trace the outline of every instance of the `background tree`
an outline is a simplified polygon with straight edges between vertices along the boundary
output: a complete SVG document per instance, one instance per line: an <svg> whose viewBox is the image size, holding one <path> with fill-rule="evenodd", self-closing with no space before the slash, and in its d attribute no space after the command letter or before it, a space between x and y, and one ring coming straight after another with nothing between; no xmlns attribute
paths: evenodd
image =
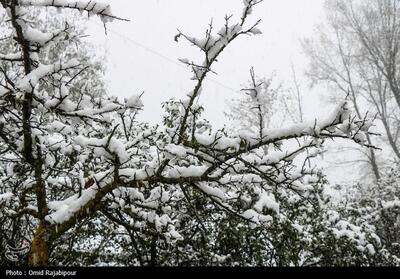
<svg viewBox="0 0 400 279"><path fill-rule="evenodd" d="M275 127L279 127L283 121L283 116L278 114L279 108L280 95L282 86L275 81L273 75L269 78L257 78L253 68L251 68L250 73L251 78L248 85L241 90L245 95L241 98L235 98L228 101L229 110L225 114L228 119L234 122L234 127L239 127L253 133L257 131L262 139L264 136L264 129Z"/></svg>
<svg viewBox="0 0 400 279"><path fill-rule="evenodd" d="M346 1L337 0L326 2L327 24L319 26L317 38L313 40L309 39L304 41L304 49L310 60L310 65L308 74L314 83L325 83L335 90L333 97L337 97L336 92L340 92L344 95L348 95L356 112L359 117L368 112L380 120L377 130L384 132L383 142L387 145L392 157L398 160L400 155L398 147L399 125L398 117L400 108L397 101L397 86L399 60L398 56L399 34L399 1L386 0L382 1L371 0L365 1ZM367 159L376 180L380 179L383 160L379 160L376 151L372 150L362 155ZM382 147L380 138L367 136L367 141L371 144L375 143Z"/></svg>

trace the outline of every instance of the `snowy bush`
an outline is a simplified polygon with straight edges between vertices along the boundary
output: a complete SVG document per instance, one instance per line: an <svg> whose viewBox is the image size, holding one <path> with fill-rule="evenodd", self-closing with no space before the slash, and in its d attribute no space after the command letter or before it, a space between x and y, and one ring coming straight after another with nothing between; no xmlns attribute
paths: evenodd
<svg viewBox="0 0 400 279"><path fill-rule="evenodd" d="M399 164L395 164L394 166L387 169L384 174L384 178L377 183L367 183L342 186L339 190L341 198L334 207L340 212L341 216L356 224L364 225L368 224L373 230L375 238L384 245L395 257L400 258L400 239L398 234L400 227L400 191L399 187L400 179Z"/></svg>

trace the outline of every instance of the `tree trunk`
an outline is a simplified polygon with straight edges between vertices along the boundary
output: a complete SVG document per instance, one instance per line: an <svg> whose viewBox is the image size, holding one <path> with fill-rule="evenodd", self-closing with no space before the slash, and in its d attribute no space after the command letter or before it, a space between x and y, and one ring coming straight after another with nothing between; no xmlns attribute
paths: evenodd
<svg viewBox="0 0 400 279"><path fill-rule="evenodd" d="M391 129L387 120L386 121L386 116L384 115L381 120L383 124L386 131L387 137L390 145L396 156L400 159L400 152L398 148L397 147L395 140L392 135L391 130ZM399 107L400 109L400 106Z"/></svg>
<svg viewBox="0 0 400 279"><path fill-rule="evenodd" d="M155 267L157 264L157 237L155 234L152 238L151 245L151 252L150 265L151 267Z"/></svg>
<svg viewBox="0 0 400 279"><path fill-rule="evenodd" d="M38 227L35 233L33 240L31 244L31 247L28 258L28 265L33 267L40 266L48 266L49 262L49 251L48 246L49 248L48 238L48 234L46 225L42 222L41 222Z"/></svg>
<svg viewBox="0 0 400 279"><path fill-rule="evenodd" d="M375 177L376 181L379 181L381 177L380 176L379 168L377 163L375 151L371 148L370 150L370 154L371 156L370 161L371 167Z"/></svg>

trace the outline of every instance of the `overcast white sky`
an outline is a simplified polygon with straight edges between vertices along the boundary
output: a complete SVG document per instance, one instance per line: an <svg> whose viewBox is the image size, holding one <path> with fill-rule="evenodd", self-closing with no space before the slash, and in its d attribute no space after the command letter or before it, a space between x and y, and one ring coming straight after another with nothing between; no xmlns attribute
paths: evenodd
<svg viewBox="0 0 400 279"><path fill-rule="evenodd" d="M243 7L242 0L150 0L142 1L120 0L110 0L114 14L132 20L128 22L114 22L108 25L108 35L104 36L104 30L99 20L91 19L89 31L96 43L108 47L108 70L107 77L109 81L111 94L119 96L128 96L133 93L145 92L144 98L145 108L140 118L154 123L160 120L161 110L161 102L173 97L182 97L194 87L190 80L191 74L188 68L178 62L177 58L202 59L198 51L182 40L179 44L174 41L174 37L177 33L177 28L186 33L199 37L203 36L208 24L212 18L216 30L220 29L225 14L239 17ZM205 116L216 126L223 126L224 120L225 100L235 96L243 83L248 80L250 67L254 66L258 76L269 76L274 70L281 80L289 79L291 71L290 66L292 61L300 76L306 63L302 55L299 39L312 35L315 25L322 20L322 0L266 0L255 9L249 22L255 22L258 18L263 19L260 28L264 34L260 36L239 39L227 49L214 68L218 75L211 75L205 84L200 101L206 108ZM314 95L306 98L317 103L319 97ZM313 107L311 117L316 113ZM303 91L307 91L306 85Z"/></svg>
<svg viewBox="0 0 400 279"><path fill-rule="evenodd" d="M181 98L193 88L192 74L187 67L178 62L177 58L188 58L195 61L202 61L203 58L197 50L182 40L178 44L173 40L178 30L193 36L202 37L211 19L213 19L214 28L218 30L222 25L224 16L233 14L237 19L240 15L243 7L242 0L148 0L142 1L120 0L102 0L110 3L115 15L132 20L128 22L115 21L107 26L109 35L105 36L102 22L93 18L89 23L89 33L95 43L107 49L108 68L107 75L110 93L122 97L127 97L135 93L145 92L143 99L145 107L139 118L153 124L161 120L161 103L173 97ZM222 127L226 122L223 112L226 111L226 100L236 96L244 83L249 79L249 68L253 65L258 76L268 76L275 70L278 79L289 82L291 78L291 63L295 66L298 77L302 80L306 118L313 119L319 115L326 113L326 107L321 102L322 88L310 90L307 85L307 81L303 76L307 61L302 52L300 39L312 36L316 25L324 20L323 0L265 0L256 7L249 22L254 22L258 19L262 19L260 27L263 33L261 36L242 38L234 42L225 52L214 67L218 75L210 75L204 85L200 101L205 107L205 117L216 127ZM328 176L333 183L347 180L351 177L357 177L357 168L348 165L337 169L329 165ZM335 161L337 157L331 154L318 164L327 167L327 161ZM343 158L344 152L337 155Z"/></svg>

